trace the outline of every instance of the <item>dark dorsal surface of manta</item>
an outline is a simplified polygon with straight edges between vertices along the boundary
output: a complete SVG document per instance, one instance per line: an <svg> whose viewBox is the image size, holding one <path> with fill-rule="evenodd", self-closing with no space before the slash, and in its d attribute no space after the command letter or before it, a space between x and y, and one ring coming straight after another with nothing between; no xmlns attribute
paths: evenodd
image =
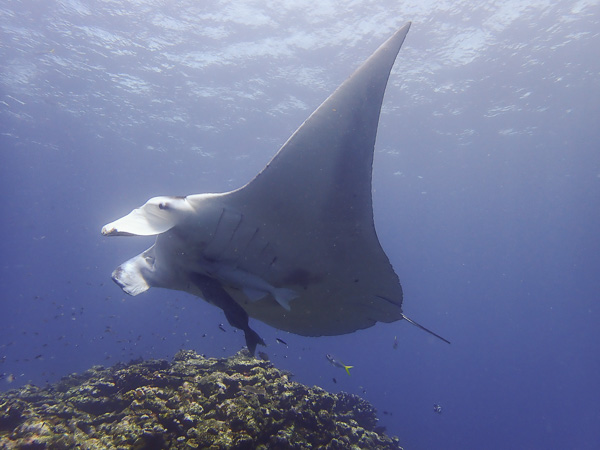
<svg viewBox="0 0 600 450"><path fill-rule="evenodd" d="M390 71L410 26L409 22L385 42L299 127L262 171L242 188L227 193L189 195L185 197L156 197L124 217L102 227L103 235L156 235L156 242L150 249L124 263L113 272L113 279L127 294L136 295L152 287L181 290L203 298L222 309L233 326L244 330L250 351L263 341L248 327L248 315L279 329L306 336L339 335L370 327L377 322L392 322L407 318L402 311L403 294L400 282L378 240L374 226L371 187L373 156L380 111Z"/></svg>

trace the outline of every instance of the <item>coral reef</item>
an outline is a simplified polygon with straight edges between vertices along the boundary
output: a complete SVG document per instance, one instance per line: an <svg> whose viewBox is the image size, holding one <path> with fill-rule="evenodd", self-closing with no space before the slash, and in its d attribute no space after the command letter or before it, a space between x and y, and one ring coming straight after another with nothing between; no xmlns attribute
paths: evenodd
<svg viewBox="0 0 600 450"><path fill-rule="evenodd" d="M71 375L46 388L30 386L0 394L0 448L103 449L131 448L138 449L182 448L241 449L298 449L315 448L338 449L399 449L398 440L377 432L375 410L367 401L347 393L332 394L318 387L308 387L290 380L290 375L277 369L268 361L251 357L245 350L225 359L205 358L192 351L180 351L170 363L164 360L140 361L107 368L96 366L84 373Z"/></svg>

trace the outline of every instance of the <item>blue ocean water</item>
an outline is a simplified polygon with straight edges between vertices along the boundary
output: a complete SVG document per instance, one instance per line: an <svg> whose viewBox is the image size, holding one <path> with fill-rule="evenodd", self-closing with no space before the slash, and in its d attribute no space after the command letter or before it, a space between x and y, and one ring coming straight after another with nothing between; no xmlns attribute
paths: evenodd
<svg viewBox="0 0 600 450"><path fill-rule="evenodd" d="M268 343L267 352L276 366L292 371L301 383L360 394L378 409L381 422L407 449L452 448L597 448L600 444L600 309L600 127L599 1L407 2L253 2L17 0L0 2L0 180L4 203L1 218L0 390L31 383L42 385L96 364L110 365L135 358L171 358L181 347L211 356L230 356L244 345L243 335L228 325L221 311L185 293L155 289L137 297L128 297L109 278L114 267L152 245L152 238L104 238L99 229L154 196L227 191L244 185L263 167L304 119L394 30L410 19L413 25L391 75L381 117L374 164L374 215L379 238L404 286L404 313L453 342L449 346L404 322L382 324L345 336L308 338L281 332L254 320L251 324ZM325 360L328 353L353 366L351 377Z"/></svg>

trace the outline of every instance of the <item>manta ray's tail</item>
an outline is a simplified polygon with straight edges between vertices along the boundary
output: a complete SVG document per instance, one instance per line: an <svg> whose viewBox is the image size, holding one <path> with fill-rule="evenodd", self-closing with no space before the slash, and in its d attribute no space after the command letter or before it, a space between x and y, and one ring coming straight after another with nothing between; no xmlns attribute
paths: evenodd
<svg viewBox="0 0 600 450"><path fill-rule="evenodd" d="M402 314L402 318L406 320L413 325L425 331L430 334L447 343L450 344L450 343L451 342L446 339L435 333L423 326L406 316L406 315Z"/></svg>

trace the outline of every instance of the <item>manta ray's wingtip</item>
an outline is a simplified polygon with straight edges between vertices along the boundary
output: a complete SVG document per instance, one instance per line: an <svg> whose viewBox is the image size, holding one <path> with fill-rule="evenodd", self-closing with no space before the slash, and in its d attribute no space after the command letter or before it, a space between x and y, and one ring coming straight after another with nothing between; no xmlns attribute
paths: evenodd
<svg viewBox="0 0 600 450"><path fill-rule="evenodd" d="M397 29L397 30L392 37L392 40L395 36L402 35L406 35L411 27L412 25L412 21L407 21L406 23Z"/></svg>

